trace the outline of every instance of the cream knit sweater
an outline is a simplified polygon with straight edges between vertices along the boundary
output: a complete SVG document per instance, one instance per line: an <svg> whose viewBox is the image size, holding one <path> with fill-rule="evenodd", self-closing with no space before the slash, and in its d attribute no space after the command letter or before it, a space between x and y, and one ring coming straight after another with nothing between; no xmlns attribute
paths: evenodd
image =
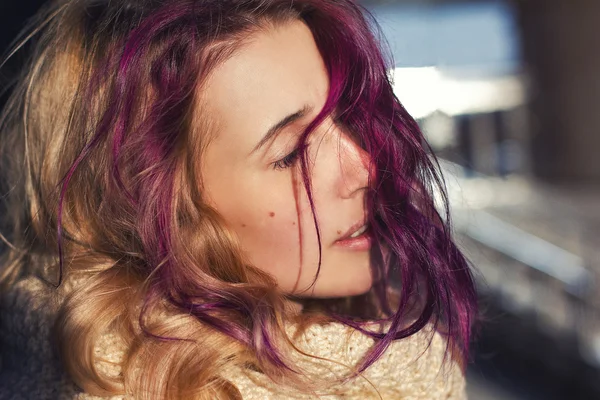
<svg viewBox="0 0 600 400"><path fill-rule="evenodd" d="M309 395L276 385L257 372L240 368L227 371L224 377L232 382L240 391L244 400L265 399L404 399L409 400L466 399L464 378L460 367L453 359L442 365L446 341L436 332L430 344L427 332L421 332L406 339L394 342L382 357L364 372L364 376L342 385L333 385L324 393ZM61 368L49 338L50 330L56 305L49 291L40 280L29 278L18 283L11 291L0 296L0 399L70 399L91 400L100 398L80 392ZM299 368L332 380L346 374L348 370L344 365L354 365L373 343L372 339L341 324L331 323L324 325L312 325L295 344L305 352L333 361L324 361L296 354L293 360ZM115 336L106 334L95 351L108 361L119 362L124 350ZM100 363L96 366L104 372L118 374L120 368L111 364ZM123 399L126 397L116 396L111 399Z"/></svg>

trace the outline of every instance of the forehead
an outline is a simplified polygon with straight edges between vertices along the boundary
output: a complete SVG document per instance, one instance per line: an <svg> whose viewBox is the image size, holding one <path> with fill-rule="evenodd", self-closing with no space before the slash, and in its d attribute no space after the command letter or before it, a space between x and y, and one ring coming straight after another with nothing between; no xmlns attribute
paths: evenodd
<svg viewBox="0 0 600 400"><path fill-rule="evenodd" d="M302 21L292 21L280 25L267 27L253 34L248 41L238 48L234 54L215 69L205 83L201 96L202 108L216 128L215 141L235 142L238 146L254 146L270 127L286 116L299 110L307 105L318 112L325 102L328 90L328 78L326 69L310 30Z"/></svg>

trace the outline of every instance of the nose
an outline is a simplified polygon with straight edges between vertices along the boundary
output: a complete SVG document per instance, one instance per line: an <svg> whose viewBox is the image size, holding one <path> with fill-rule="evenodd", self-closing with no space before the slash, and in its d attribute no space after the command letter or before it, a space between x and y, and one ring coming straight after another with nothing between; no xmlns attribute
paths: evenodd
<svg viewBox="0 0 600 400"><path fill-rule="evenodd" d="M354 197L368 188L370 182L375 176L375 169L370 154L362 148L352 136L344 130L341 130L339 140L339 154L340 170L339 191L340 197L346 199Z"/></svg>

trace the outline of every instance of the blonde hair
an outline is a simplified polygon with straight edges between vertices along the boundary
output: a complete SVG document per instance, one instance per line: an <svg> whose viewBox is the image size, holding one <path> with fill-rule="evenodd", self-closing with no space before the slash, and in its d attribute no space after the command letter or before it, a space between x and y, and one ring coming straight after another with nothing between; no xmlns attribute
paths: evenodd
<svg viewBox="0 0 600 400"><path fill-rule="evenodd" d="M139 399L162 398L239 399L239 391L220 374L231 365L251 367L282 383L314 389L289 362L287 354L295 349L284 328L294 318L288 311L272 277L249 264L217 212L203 202L197 165L211 128L197 102L203 81L213 68L232 53L254 30L300 18L312 28L321 51L335 53L327 30L337 25L337 36L362 47L374 65L361 67L368 78L376 80L379 96L389 92L394 115L405 112L393 96L382 59L360 9L353 1L290 0L173 0L159 1L59 0L39 15L36 45L31 60L0 120L2 165L9 191L5 224L12 229L4 240L9 247L3 256L0 282L6 287L25 274L35 273L56 284L65 298L59 310L56 327L65 367L78 385L93 395L131 394ZM381 340L357 370L365 368L380 356L390 341L410 335L424 326L440 306L451 336L467 342L473 306L470 275L459 269L466 264L442 230L428 238L450 255L434 259L440 273L430 280L441 285L438 291L430 285L423 311L412 325L401 324L410 314L408 305L416 303L410 272L402 276L408 294L399 300L392 333L374 335ZM98 372L94 350L102 334L115 331L127 348L120 377ZM381 294L369 293L360 299L319 302L316 310L340 311L362 304L365 315L394 314L381 305ZM412 154L420 154L420 142L399 129L393 132ZM393 254L404 252L417 241L408 239L403 249L399 239L383 235ZM348 79L361 90L350 87L345 98L338 92L336 101L369 92L359 79ZM318 317L307 313L297 318L306 325ZM418 215L432 216L438 226L439 216L428 208ZM425 189L419 206L432 204ZM430 268L419 258L427 284ZM331 320L327 312L316 312L321 321ZM462 294L452 287L454 280L465 287ZM392 139L389 155L400 148Z"/></svg>
<svg viewBox="0 0 600 400"><path fill-rule="evenodd" d="M61 239L65 281L61 288L66 297L58 315L56 326L65 366L76 383L90 394L107 395L128 392L138 398L228 398L237 391L218 375L229 364L250 364L275 377L282 373L247 348L261 343L243 344L209 326L187 311L166 300L167 294L156 288L158 272L168 262L177 263L178 275L176 284L193 281L202 282L200 290L224 296L242 296L238 300L260 308L264 314L262 322L276 337L282 334L281 315L284 311L273 280L245 262L234 238L224 229L219 216L202 202L200 193L189 182L197 182L194 165L201 135L192 135L192 120L195 112L192 93L182 102L186 109L176 119L182 125L175 149L160 161L173 170L173 219L161 222L172 232L169 255L161 259L149 260L148 244L138 232L156 221L139 221L147 216L140 212L111 184L112 163L120 164L120 180L131 189L153 172L151 162L144 170L126 171L131 166L124 159L140 149L134 138L115 160L111 155L110 137L93 137L114 105L107 102L116 84L108 71L115 65L102 64L101 53L119 44L119 31L103 43L103 33L88 34L82 2L58 3L47 11L48 19L33 56L28 73L13 95L2 128L14 132L3 136L4 168L18 194L12 192L9 216L14 211L14 234L1 271L1 281L7 286L28 268L52 281L57 282L60 261L55 251ZM128 348L121 377L107 376L97 370L94 349L101 335L108 331L117 332ZM150 117L145 105L161 101L154 84L155 93L139 92L135 103L136 121L128 121L131 131L141 132ZM177 45L157 41L137 71L150 75L153 71L144 68ZM251 329L243 314L216 308L205 317L235 321L238 329ZM112 15L124 25L128 17L134 29L135 10L128 10L123 3ZM80 157L89 148L84 161L73 169L73 161ZM148 197L169 189L157 185ZM98 77L99 68L107 68L108 76ZM91 139L99 142L95 150L88 147ZM189 284L187 295L198 289ZM23 203L28 205L25 215L21 212ZM147 264L155 265L149 274ZM69 188L62 185L67 177Z"/></svg>

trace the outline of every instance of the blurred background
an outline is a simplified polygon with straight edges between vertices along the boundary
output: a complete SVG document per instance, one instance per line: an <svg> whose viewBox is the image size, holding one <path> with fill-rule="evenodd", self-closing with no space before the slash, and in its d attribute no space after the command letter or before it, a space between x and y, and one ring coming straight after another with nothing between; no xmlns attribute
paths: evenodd
<svg viewBox="0 0 600 400"><path fill-rule="evenodd" d="M468 370L468 389L471 400L537 399L600 399L600 295L597 290L600 262L600 109L600 0L362 0L379 22L395 60L394 81L397 96L418 121L435 152L441 159L450 195L455 234L474 267L482 304L484 322L473 348L473 358ZM0 50L5 51L28 17L44 2L39 0L0 1ZM18 55L0 73L0 102L6 98L6 89L23 56Z"/></svg>
<svg viewBox="0 0 600 400"><path fill-rule="evenodd" d="M600 399L600 315L597 285L600 269L600 42L600 0L510 0L364 1L380 24L395 60L395 92L411 114L417 118L432 148L443 161L457 238L475 268L484 319L468 372L468 388L471 399Z"/></svg>

